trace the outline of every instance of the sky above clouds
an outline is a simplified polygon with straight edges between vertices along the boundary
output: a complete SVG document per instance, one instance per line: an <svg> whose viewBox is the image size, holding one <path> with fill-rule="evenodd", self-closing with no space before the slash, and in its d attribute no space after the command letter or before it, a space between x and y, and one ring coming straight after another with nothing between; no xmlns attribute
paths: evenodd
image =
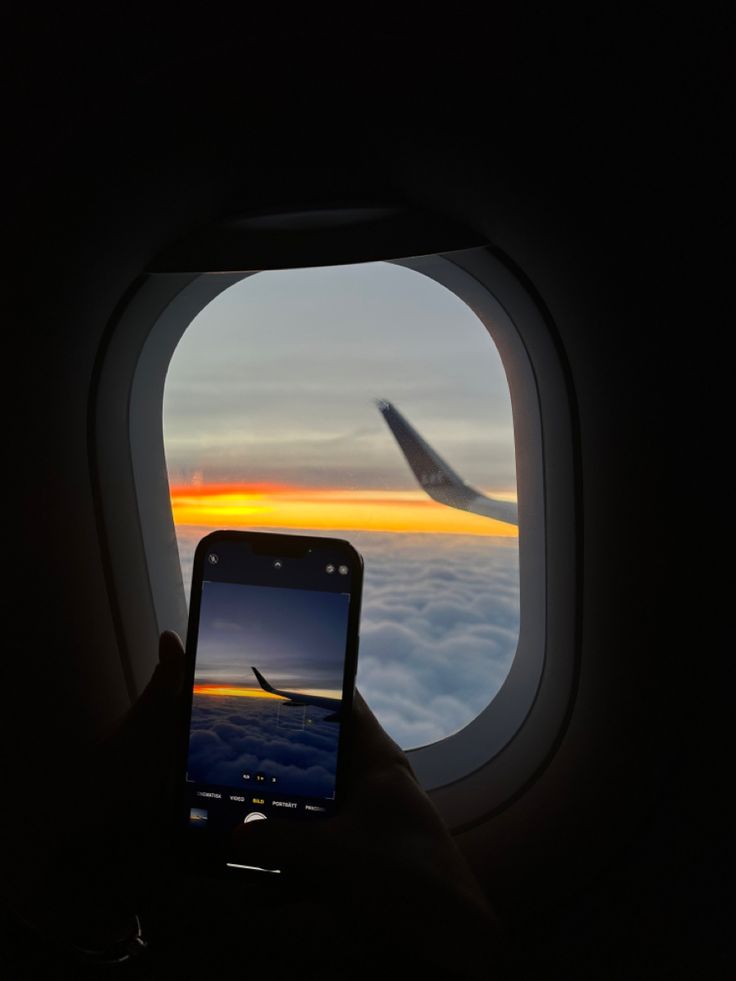
<svg viewBox="0 0 736 981"><path fill-rule="evenodd" d="M392 401L451 464L474 486L515 492L513 435L508 386L498 353L484 326L459 298L421 274L386 262L361 265L258 273L223 292L194 319L174 353L167 378L164 407L167 461L172 483L187 482L196 474L211 482L256 479L324 487L415 489L414 483L373 401L381 397Z"/></svg>
<svg viewBox="0 0 736 981"><path fill-rule="evenodd" d="M251 668L256 666L273 686L289 689L327 689L332 697L340 698L342 688L342 669L348 612L348 596L342 593L300 590L204 581L202 589L198 649L195 683L259 686ZM284 604L288 604L289 616L284 618Z"/></svg>
<svg viewBox="0 0 736 981"><path fill-rule="evenodd" d="M174 353L167 378L164 405L164 437L174 513L187 591L194 544L213 527L268 528L347 537L365 555L365 580L358 685L387 730L405 749L435 741L466 725L494 696L507 674L519 635L518 545L515 528L429 501L415 480L373 401L388 398L467 482L490 493L515 499L515 464L509 390L499 355L484 326L459 298L421 274L385 262L353 266L260 273L225 291L194 320Z"/></svg>

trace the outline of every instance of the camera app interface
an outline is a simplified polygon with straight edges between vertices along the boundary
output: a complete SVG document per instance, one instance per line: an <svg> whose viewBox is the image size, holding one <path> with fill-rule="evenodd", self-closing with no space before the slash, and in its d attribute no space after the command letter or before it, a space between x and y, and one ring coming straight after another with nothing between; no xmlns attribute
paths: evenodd
<svg viewBox="0 0 736 981"><path fill-rule="evenodd" d="M204 826L280 813L302 818L330 811L334 798L350 596L348 566L313 558L311 572L298 560L253 557L251 564L268 567L271 584L226 581L228 548L221 548L206 557L202 588L187 767L190 790L190 825ZM319 589L278 584L291 578L325 586Z"/></svg>

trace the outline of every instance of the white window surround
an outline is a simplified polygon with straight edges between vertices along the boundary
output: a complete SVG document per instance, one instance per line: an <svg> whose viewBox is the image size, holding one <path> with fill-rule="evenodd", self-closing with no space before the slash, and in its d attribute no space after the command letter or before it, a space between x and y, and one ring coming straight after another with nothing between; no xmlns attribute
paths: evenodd
<svg viewBox="0 0 736 981"><path fill-rule="evenodd" d="M519 510L520 629L518 647L507 679L491 703L464 729L434 744L408 751L413 768L453 831L467 829L508 804L543 768L563 730L573 693L577 658L577 596L580 560L577 536L574 416L564 368L550 325L516 275L487 247L446 254L390 260L428 276L460 296L487 327L501 355L508 378L514 422ZM162 410L165 377L173 351L192 319L221 291L256 272L220 273L153 273L142 278L110 326L100 359L90 407L91 465L111 596L131 699L144 687L154 666L158 632L167 628L186 634L186 604L170 502L163 441Z"/></svg>

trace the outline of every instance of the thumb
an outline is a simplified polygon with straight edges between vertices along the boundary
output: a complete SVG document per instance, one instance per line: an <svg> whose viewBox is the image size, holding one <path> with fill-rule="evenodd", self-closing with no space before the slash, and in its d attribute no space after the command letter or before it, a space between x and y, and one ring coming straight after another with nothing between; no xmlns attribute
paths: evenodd
<svg viewBox="0 0 736 981"><path fill-rule="evenodd" d="M161 633L159 640L159 660L157 666L146 690L152 688L161 694L175 696L180 695L182 690L185 670L185 651L181 640L177 633L173 631L166 630Z"/></svg>
<svg viewBox="0 0 736 981"><path fill-rule="evenodd" d="M169 714L169 710L180 701L185 673L185 652L179 636L174 631L164 631L159 638L159 658L158 663L147 685L129 712L126 724L137 726L152 724L162 720L163 716Z"/></svg>
<svg viewBox="0 0 736 981"><path fill-rule="evenodd" d="M180 720L185 669L185 653L180 638L173 631L164 631L159 638L159 661L147 685L103 751L114 756L117 778L123 784L147 784L165 770L180 736Z"/></svg>

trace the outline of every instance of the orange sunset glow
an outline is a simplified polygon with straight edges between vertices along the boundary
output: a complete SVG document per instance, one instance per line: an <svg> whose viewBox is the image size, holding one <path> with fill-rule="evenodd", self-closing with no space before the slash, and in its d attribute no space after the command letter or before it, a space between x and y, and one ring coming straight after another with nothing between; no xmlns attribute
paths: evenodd
<svg viewBox="0 0 736 981"><path fill-rule="evenodd" d="M324 530L351 530L381 532L432 533L516 538L519 534L516 526L442 505L430 499L420 490L372 490L307 487L285 484L257 483L203 483L170 487L173 514L176 525L196 525L216 528L261 527L304 528Z"/></svg>
<svg viewBox="0 0 736 981"><path fill-rule="evenodd" d="M277 695L267 692L260 688L254 688L238 686L207 684L195 684L193 688L193 692L199 695L244 697L274 699L277 700L283 700Z"/></svg>

